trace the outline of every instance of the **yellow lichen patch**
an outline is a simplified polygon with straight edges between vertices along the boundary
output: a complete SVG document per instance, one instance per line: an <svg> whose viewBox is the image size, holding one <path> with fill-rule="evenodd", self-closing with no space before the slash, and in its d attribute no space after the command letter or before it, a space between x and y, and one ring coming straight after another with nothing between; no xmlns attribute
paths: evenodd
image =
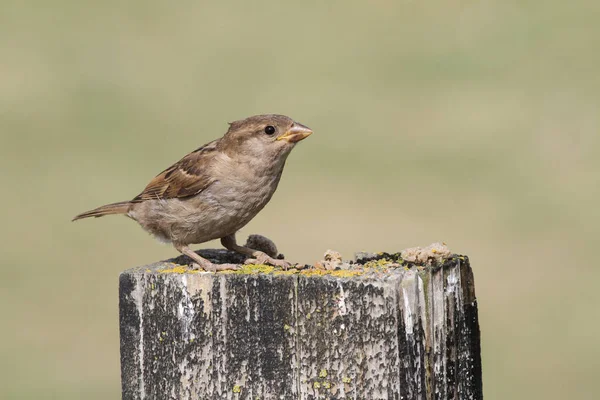
<svg viewBox="0 0 600 400"><path fill-rule="evenodd" d="M388 266L388 265L394 263L391 260L384 258L378 260L370 261L364 264L364 268L382 268Z"/></svg>
<svg viewBox="0 0 600 400"><path fill-rule="evenodd" d="M321 383L319 382L314 382L313 385L314 389L320 389L321 385Z"/></svg>
<svg viewBox="0 0 600 400"><path fill-rule="evenodd" d="M261 264L245 264L247 265L242 265L240 269L235 271L234 272L234 273L239 274L256 274L263 273L267 274L273 272L275 269L275 267L269 265Z"/></svg>
<svg viewBox="0 0 600 400"><path fill-rule="evenodd" d="M319 377L322 378L326 378L328 374L326 369L321 369L319 373Z"/></svg>
<svg viewBox="0 0 600 400"><path fill-rule="evenodd" d="M199 271L198 270L190 269L186 266L176 265L175 266L171 268L167 268L158 270L159 273L163 274L170 273L180 274L191 273L189 274L199 273Z"/></svg>
<svg viewBox="0 0 600 400"><path fill-rule="evenodd" d="M342 378L342 382L345 383L349 383L353 380L350 378L345 376L345 377Z"/></svg>
<svg viewBox="0 0 600 400"><path fill-rule="evenodd" d="M230 270L224 270L217 272L220 274L233 274L237 272L238 271L234 270L228 269Z"/></svg>
<svg viewBox="0 0 600 400"><path fill-rule="evenodd" d="M332 276L343 278L347 278L355 276L361 275L365 272L357 270L356 270L337 270L333 271L329 271Z"/></svg>
<svg viewBox="0 0 600 400"><path fill-rule="evenodd" d="M237 274L241 275L246 274L251 275L262 274L285 275L294 275L301 274L305 276L323 276L328 275L340 278L348 278L364 274L365 270L350 270L346 269L330 270L321 270L313 268L299 270L295 268L284 270L270 265L262 264L248 264L240 266L237 270L224 270L217 272L220 274ZM163 274L173 273L174 274L196 274L203 271L193 269L186 266L171 264L173 267L160 269L156 272ZM366 264L365 267L374 268L380 265L386 265L392 261L387 260L381 260L372 262Z"/></svg>
<svg viewBox="0 0 600 400"><path fill-rule="evenodd" d="M239 385L235 385L232 390L234 394L235 393L240 393L241 391L241 387Z"/></svg>
<svg viewBox="0 0 600 400"><path fill-rule="evenodd" d="M329 273L329 271L317 269L307 269L300 271L301 272L299 273L305 276L319 276L328 275Z"/></svg>
<svg viewBox="0 0 600 400"><path fill-rule="evenodd" d="M330 389L331 387L331 383L328 381L324 381L323 383L323 387L327 389Z"/></svg>
<svg viewBox="0 0 600 400"><path fill-rule="evenodd" d="M361 275L365 272L358 270L333 270L333 271L314 269L300 270L300 274L307 276L321 276L330 275L336 277L343 278L347 278L355 276Z"/></svg>

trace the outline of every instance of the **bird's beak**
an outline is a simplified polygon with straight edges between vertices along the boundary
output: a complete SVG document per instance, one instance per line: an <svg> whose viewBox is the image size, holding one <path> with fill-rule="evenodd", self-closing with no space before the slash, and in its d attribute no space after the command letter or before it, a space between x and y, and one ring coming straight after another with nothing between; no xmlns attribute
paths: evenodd
<svg viewBox="0 0 600 400"><path fill-rule="evenodd" d="M295 143L300 141L304 139L313 133L311 129L301 124L294 122L291 128L275 140L284 140L290 143Z"/></svg>

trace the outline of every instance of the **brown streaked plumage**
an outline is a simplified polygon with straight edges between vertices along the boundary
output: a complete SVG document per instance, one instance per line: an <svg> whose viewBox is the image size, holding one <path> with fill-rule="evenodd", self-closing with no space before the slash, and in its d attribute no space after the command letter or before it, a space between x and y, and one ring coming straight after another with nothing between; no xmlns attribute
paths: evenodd
<svg viewBox="0 0 600 400"><path fill-rule="evenodd" d="M226 248L253 257L250 261L285 266L290 263L274 259L259 251L237 245L235 238L235 232L244 226L267 204L277 187L288 155L296 143L310 135L313 131L283 115L268 114L255 116L231 123L228 131L224 136L197 149L156 176L139 195L131 200L106 205L78 215L73 220L115 214L125 214L136 221L146 230L161 240L172 243L177 250L187 255L206 270L228 269L236 267L231 265L215 265L196 254L187 246L219 238Z"/></svg>

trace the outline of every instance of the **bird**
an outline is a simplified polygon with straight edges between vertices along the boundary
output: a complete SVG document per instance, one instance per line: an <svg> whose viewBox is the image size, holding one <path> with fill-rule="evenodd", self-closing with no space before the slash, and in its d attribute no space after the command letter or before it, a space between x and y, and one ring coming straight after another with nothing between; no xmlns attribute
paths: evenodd
<svg viewBox="0 0 600 400"><path fill-rule="evenodd" d="M287 268L291 264L285 260L276 259L261 251L236 244L235 234L258 214L270 200L277 188L288 156L296 144L313 133L311 129L285 115L262 114L231 122L224 136L208 143L191 152L153 178L141 193L131 200L107 204L75 216L73 220L116 214L122 214L136 221L142 228L161 241L172 244L176 250L192 259L196 266L211 272L239 268L232 264L215 264L194 252L189 246L219 239L225 248L252 258L253 262Z"/></svg>

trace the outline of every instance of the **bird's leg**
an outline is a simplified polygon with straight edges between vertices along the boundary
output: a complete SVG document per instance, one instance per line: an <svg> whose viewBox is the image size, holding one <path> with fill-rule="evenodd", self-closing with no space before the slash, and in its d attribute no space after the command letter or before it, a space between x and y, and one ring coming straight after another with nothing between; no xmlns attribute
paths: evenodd
<svg viewBox="0 0 600 400"><path fill-rule="evenodd" d="M174 247L181 253L189 257L197 264L206 271L213 272L225 270L235 270L240 268L237 265L233 264L215 264L204 258L200 256L192 250L186 245L182 245L174 244Z"/></svg>
<svg viewBox="0 0 600 400"><path fill-rule="evenodd" d="M261 251L255 250L247 247L241 246L236 243L235 234L232 234L221 238L221 242L224 247L229 250L234 251L254 258L247 259L245 263L248 264L267 264L281 267L285 269L292 265L288 261L276 259L271 257L265 253Z"/></svg>

